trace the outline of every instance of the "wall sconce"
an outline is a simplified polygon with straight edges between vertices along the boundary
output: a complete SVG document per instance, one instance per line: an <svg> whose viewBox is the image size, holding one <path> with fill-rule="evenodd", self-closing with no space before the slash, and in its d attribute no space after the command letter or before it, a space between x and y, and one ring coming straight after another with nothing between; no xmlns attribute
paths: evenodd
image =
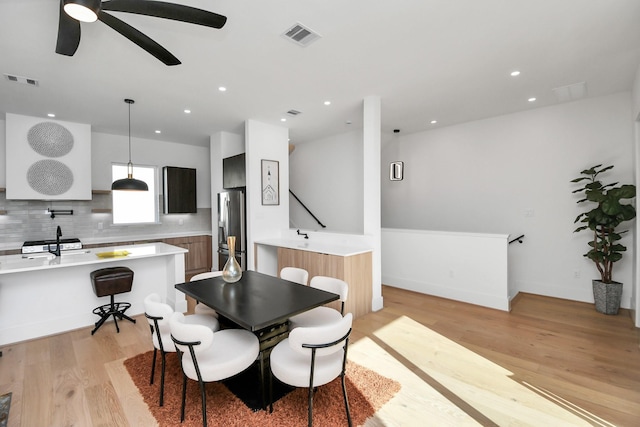
<svg viewBox="0 0 640 427"><path fill-rule="evenodd" d="M399 181L403 180L404 163L401 161L390 162L389 180L394 181Z"/></svg>

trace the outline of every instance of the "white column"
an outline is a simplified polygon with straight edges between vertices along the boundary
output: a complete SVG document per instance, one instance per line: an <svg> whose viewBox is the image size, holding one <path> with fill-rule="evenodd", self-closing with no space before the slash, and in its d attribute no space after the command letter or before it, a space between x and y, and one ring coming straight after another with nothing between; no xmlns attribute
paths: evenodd
<svg viewBox="0 0 640 427"><path fill-rule="evenodd" d="M372 296L372 310L377 311L383 307L383 300L381 292L381 165L381 101L379 96L369 96L364 98L363 107L363 192L364 199L363 210L364 235L371 239L371 243L373 247Z"/></svg>
<svg viewBox="0 0 640 427"><path fill-rule="evenodd" d="M288 143L289 136L287 128L260 122L255 120L246 120L245 125L246 163L246 196L247 218L247 269L253 270L255 265L254 248L254 241L267 238L280 237L283 230L288 230L289 224L289 166ZM262 205L262 172L261 168L262 160L272 160L278 162L278 169L279 205Z"/></svg>

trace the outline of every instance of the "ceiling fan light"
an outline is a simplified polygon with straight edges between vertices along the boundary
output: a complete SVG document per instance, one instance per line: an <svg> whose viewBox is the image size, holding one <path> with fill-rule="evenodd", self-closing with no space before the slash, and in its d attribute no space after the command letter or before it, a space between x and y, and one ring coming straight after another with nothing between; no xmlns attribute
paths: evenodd
<svg viewBox="0 0 640 427"><path fill-rule="evenodd" d="M64 11L71 17L79 21L86 22L94 22L97 20L100 9L101 0L64 0Z"/></svg>

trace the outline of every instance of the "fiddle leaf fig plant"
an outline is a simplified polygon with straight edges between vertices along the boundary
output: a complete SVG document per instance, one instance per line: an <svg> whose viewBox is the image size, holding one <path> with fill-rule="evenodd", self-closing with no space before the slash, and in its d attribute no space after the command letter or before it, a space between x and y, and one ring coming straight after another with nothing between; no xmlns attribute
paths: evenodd
<svg viewBox="0 0 640 427"><path fill-rule="evenodd" d="M590 250L583 255L593 261L600 274L602 283L612 283L612 274L613 264L621 259L626 247L619 243L622 234L629 230L619 231L618 227L624 222L633 219L636 215L635 207L628 203L622 203L622 201L634 198L636 194L636 186L627 184L618 186L618 182L606 184L601 183L599 175L614 168L612 165L603 167L601 164L582 171L580 177L572 180L571 183L580 183L582 186L571 193L581 193L585 197L579 200L577 204L589 203L591 209L578 215L573 223L581 223L573 232L588 230L593 234L593 239L588 243Z"/></svg>

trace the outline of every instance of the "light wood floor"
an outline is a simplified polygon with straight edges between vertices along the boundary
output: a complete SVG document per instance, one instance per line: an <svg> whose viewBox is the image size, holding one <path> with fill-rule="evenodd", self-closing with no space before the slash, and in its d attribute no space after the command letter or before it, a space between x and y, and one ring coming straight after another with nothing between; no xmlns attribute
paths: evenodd
<svg viewBox="0 0 640 427"><path fill-rule="evenodd" d="M401 382L402 390L368 422L366 426L515 425L555 425L640 426L640 333L624 310L617 317L597 314L592 305L526 294L519 297L509 313L413 293L384 286L383 291L385 309L355 320L350 359ZM119 335L112 324L106 324L92 337L88 328L46 338L5 346L0 361L0 394L13 392L8 426L153 426L154 422L122 365L124 359L152 348L147 322L139 315L137 324L123 323Z"/></svg>

